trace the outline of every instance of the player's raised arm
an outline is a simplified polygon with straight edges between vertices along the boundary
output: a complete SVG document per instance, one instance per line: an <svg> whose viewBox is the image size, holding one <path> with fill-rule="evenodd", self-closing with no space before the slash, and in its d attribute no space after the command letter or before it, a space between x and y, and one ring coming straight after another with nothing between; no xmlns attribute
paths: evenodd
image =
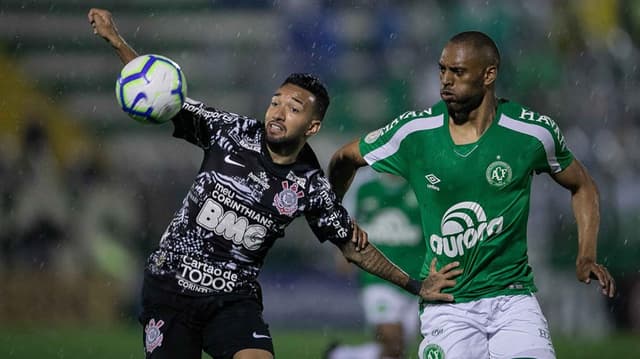
<svg viewBox="0 0 640 359"><path fill-rule="evenodd" d="M107 10L95 8L91 8L88 13L88 21L92 26L94 34L98 35L105 39L116 51L119 57L124 64L126 64L138 56L137 52L129 45L119 33L116 27L111 13Z"/></svg>
<svg viewBox="0 0 640 359"><path fill-rule="evenodd" d="M374 245L370 244L363 248L358 250L356 246L360 239L337 244L346 259L368 272L388 281L404 289L413 294L418 295L424 299L430 301L438 301L451 302L455 298L450 294L441 293L441 289L452 287L456 284L455 278L464 272L460 269L455 268L459 266L459 262L453 262L445 266L439 270L436 270L436 258L431 263L430 275L422 282L412 278L401 269L387 259ZM366 236L366 234L354 221L353 237L358 238L362 236Z"/></svg>
<svg viewBox="0 0 640 359"><path fill-rule="evenodd" d="M615 283L613 278L606 267L596 262L597 238L600 220L599 209L599 196L595 183L582 164L576 159L563 171L552 175L555 181L572 192L572 206L578 229L578 252L576 260L576 273L578 280L589 284L591 278L598 279L603 294L613 298L615 294Z"/></svg>
<svg viewBox="0 0 640 359"><path fill-rule="evenodd" d="M352 182L358 168L368 165L367 163L361 155L359 147L359 139L355 139L338 150L331 158L328 169L328 177L332 188L339 198L343 198L345 194Z"/></svg>

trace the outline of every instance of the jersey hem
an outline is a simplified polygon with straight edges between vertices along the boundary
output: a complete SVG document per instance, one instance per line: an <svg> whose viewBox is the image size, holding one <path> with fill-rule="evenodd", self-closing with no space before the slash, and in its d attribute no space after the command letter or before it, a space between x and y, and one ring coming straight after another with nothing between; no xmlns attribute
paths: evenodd
<svg viewBox="0 0 640 359"><path fill-rule="evenodd" d="M537 288L525 288L521 289L508 289L497 291L492 292L482 295L472 297L456 296L454 295L455 298L454 302L432 301L420 300L420 310L421 310L428 305L447 304L458 304L470 302L482 299L491 298L507 295L532 295L537 292Z"/></svg>

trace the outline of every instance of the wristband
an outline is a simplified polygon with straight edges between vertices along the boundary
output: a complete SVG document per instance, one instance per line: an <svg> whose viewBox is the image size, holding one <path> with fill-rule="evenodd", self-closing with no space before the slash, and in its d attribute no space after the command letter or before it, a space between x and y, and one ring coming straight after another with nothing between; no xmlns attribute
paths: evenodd
<svg viewBox="0 0 640 359"><path fill-rule="evenodd" d="M408 281L403 288L409 292L410 293L415 295L419 295L422 286L422 282L418 280L411 278L410 277Z"/></svg>

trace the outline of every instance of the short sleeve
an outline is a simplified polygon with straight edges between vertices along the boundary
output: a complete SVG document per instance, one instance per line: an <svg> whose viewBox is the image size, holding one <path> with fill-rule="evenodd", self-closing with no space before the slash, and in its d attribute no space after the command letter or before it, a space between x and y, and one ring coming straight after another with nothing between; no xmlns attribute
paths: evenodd
<svg viewBox="0 0 640 359"><path fill-rule="evenodd" d="M310 182L309 197L307 208L305 210L305 215L307 222L319 241L323 242L328 240L336 244L343 243L351 239L353 228L353 223L346 209L342 206L334 192L331 189L328 181L324 176L318 175L313 177Z"/></svg>
<svg viewBox="0 0 640 359"><path fill-rule="evenodd" d="M567 146L565 138L560 128L551 118L544 116L540 116L541 120L537 120L544 124L542 127L544 135L540 136L541 145L537 155L537 160L535 166L536 173L545 172L552 174L558 173L564 170L572 163L574 156Z"/></svg>
<svg viewBox="0 0 640 359"><path fill-rule="evenodd" d="M398 130L398 119L394 119L395 120L383 127L369 133L361 138L359 142L359 146L361 154L367 163L376 171L381 172L389 173L401 176L406 172L407 165L405 152L403 150L402 142L404 138Z"/></svg>
<svg viewBox="0 0 640 359"><path fill-rule="evenodd" d="M181 110L172 120L174 127L173 137L181 138L204 149L208 149L220 134L221 126L237 121L241 116L209 107L200 102L187 98Z"/></svg>

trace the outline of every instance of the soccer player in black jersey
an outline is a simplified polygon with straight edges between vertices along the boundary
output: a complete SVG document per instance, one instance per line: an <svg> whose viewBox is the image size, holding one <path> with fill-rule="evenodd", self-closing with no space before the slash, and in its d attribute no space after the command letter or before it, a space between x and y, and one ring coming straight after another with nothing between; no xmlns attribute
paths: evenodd
<svg viewBox="0 0 640 359"><path fill-rule="evenodd" d="M325 86L316 78L307 74L291 74L274 93L268 106L264 123L251 118L231 113L188 99L179 114L173 118L174 135L202 148L204 152L202 164L193 184L162 237L158 249L151 254L146 265L142 297L143 310L139 320L144 327L145 354L149 358L200 358L202 349L214 358L273 358L273 346L267 323L263 322L261 293L257 278L267 252L295 217L303 215L320 241L328 240L338 246L346 258L360 267L426 299L433 300L448 300L439 290L455 285L454 277L461 273L456 263L445 266L422 282L413 279L389 261L372 245L367 245L367 234L353 222L331 189L307 140L319 131L329 100ZM110 13L101 9L91 9L87 15L95 34L102 37L113 47L124 64L138 56L118 33Z"/></svg>

